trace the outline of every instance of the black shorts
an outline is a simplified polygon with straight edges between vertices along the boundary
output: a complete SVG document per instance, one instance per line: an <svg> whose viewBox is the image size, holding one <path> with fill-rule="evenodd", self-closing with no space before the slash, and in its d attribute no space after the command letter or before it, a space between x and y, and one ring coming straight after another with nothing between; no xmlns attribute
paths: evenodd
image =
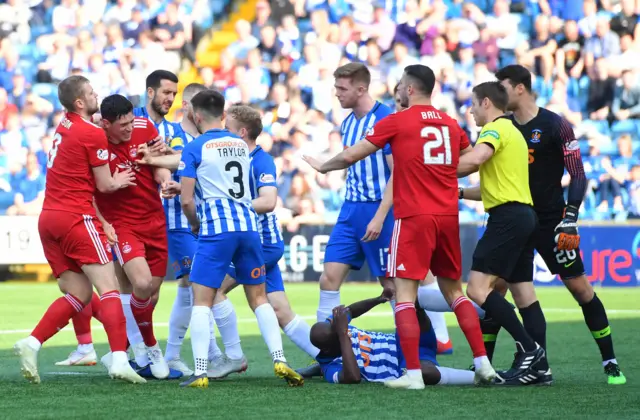
<svg viewBox="0 0 640 420"><path fill-rule="evenodd" d="M584 265L580 253L579 249L568 251L558 250L555 238L555 227L562 221L562 213L555 215L547 215L539 214L539 228L536 232L535 237L535 248L545 262L551 273L559 275L562 280L567 280L581 276L585 273Z"/></svg>
<svg viewBox="0 0 640 420"><path fill-rule="evenodd" d="M537 215L531 206L519 203L506 203L490 210L486 230L477 245L473 255L472 270L501 277L510 283L533 281L533 262L534 234L538 226Z"/></svg>

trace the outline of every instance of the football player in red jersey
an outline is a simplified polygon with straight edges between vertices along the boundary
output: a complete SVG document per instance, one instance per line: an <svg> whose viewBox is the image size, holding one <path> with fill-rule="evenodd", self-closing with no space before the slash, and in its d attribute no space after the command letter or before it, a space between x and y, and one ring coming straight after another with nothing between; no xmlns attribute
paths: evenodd
<svg viewBox="0 0 640 420"><path fill-rule="evenodd" d="M344 169L390 143L395 163L394 214L396 221L390 247L388 275L395 278L396 296L395 318L401 346L407 362L407 373L400 378L387 381L385 385L395 388L424 389L424 384L420 369L419 350L420 331L414 305L420 281L424 280L430 269L437 278L441 290L454 311L461 327L472 349L476 368L476 383L492 383L496 374L486 355L477 313L470 301L464 296L461 286L461 253L460 249L456 168L461 154L472 150L468 138L457 122L431 105L431 96L435 83L435 75L431 69L423 65L411 65L406 68L398 88L402 106L409 106L406 110L389 116L377 123L364 139L322 165L313 158L304 157L312 166L322 172Z"/></svg>
<svg viewBox="0 0 640 420"><path fill-rule="evenodd" d="M129 365L126 354L125 318L123 313L112 261L109 257L110 245L101 225L96 222L96 212L93 206L93 196L96 189L107 195L134 185L135 174L129 169L115 171L112 175L108 165L109 152L107 140L103 130L90 122L92 116L98 109L97 96L87 79L81 76L71 76L61 82L58 88L59 99L67 112L56 130L53 145L48 155L45 197L38 227L45 255L62 291L65 295L53 302L30 336L17 342L13 348L19 356L23 376L33 383L40 383L37 365L37 356L42 344L66 325L72 317L91 301L94 285L101 296L103 321L113 355L113 361L109 370L110 377L137 383L145 382Z"/></svg>
<svg viewBox="0 0 640 420"><path fill-rule="evenodd" d="M111 171L132 170L136 175L136 186L110 195L99 193L95 195L97 207L104 220L112 225L117 235L117 240L113 248L124 273L118 273L123 294L130 293L130 304L132 315L127 325L128 330L137 324L143 342L130 342L134 349L145 347L148 359L139 364L138 372L146 376L145 371L150 370L150 374L159 379L167 378L170 372L154 334L152 317L154 306L150 299L159 289L166 272L168 256L166 225L163 208L158 190L158 186L165 186L171 179L170 170L140 166L136 163L138 146L157 141L158 133L152 122L145 118L134 118L132 103L122 95L110 95L103 100L100 108L103 124L109 143L108 149ZM102 361L108 366L110 361L107 355Z"/></svg>

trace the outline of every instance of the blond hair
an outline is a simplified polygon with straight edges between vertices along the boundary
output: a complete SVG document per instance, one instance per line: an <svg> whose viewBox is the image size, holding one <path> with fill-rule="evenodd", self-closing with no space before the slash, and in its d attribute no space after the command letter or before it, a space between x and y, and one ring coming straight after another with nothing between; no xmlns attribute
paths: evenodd
<svg viewBox="0 0 640 420"><path fill-rule="evenodd" d="M248 131L248 136L250 139L255 141L261 133L263 129L260 113L252 107L245 105L234 105L228 109L227 114L232 116L237 121Z"/></svg>

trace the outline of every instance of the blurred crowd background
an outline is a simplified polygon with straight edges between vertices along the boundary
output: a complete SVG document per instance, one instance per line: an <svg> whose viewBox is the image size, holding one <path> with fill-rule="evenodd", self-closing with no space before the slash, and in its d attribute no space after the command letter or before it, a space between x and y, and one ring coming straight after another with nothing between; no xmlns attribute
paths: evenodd
<svg viewBox="0 0 640 420"><path fill-rule="evenodd" d="M235 19L233 39L211 66L198 60L200 44L216 40L216 29L242 1L214 0L5 0L0 6L0 212L8 215L39 214L45 186L46 158L52 142L52 132L62 116L55 83L71 74L85 74L101 97L116 93L128 96L136 106L145 103L145 76L160 67L180 74L190 69L201 83L223 92L229 103L250 103L262 112L265 129L258 143L274 156L279 173L279 215L288 230L294 231L302 223L334 222L344 197L344 174L317 175L300 159L304 153L329 158L343 149L338 126L348 112L341 109L333 93L333 69L351 60L366 63L372 74L371 94L377 99L394 107L391 93L405 66L416 63L428 64L438 76L433 105L457 119L474 142L478 131L469 112L471 89L475 84L492 79L495 69L516 62L531 68L538 103L564 116L571 123L581 143L589 187L580 218L599 220L640 218L640 161L636 158L640 142L640 0L468 0L251 0L252 20ZM484 220L481 202L460 202L461 222ZM460 181L469 186L479 182L477 174ZM180 111L171 116L179 122Z"/></svg>

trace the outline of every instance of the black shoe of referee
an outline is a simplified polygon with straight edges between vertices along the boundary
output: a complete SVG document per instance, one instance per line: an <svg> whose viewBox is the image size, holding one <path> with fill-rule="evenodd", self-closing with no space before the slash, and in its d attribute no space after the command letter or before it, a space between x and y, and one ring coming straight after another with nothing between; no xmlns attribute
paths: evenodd
<svg viewBox="0 0 640 420"><path fill-rule="evenodd" d="M547 376L546 381L550 379L551 374L550 370L546 372L541 372L536 369L536 364L545 357L545 351L536 342L536 349L526 353L520 343L516 341L516 346L518 350L515 354L514 361L510 369L505 372L498 372L495 382L498 385L529 385L542 383L546 379L543 377Z"/></svg>

